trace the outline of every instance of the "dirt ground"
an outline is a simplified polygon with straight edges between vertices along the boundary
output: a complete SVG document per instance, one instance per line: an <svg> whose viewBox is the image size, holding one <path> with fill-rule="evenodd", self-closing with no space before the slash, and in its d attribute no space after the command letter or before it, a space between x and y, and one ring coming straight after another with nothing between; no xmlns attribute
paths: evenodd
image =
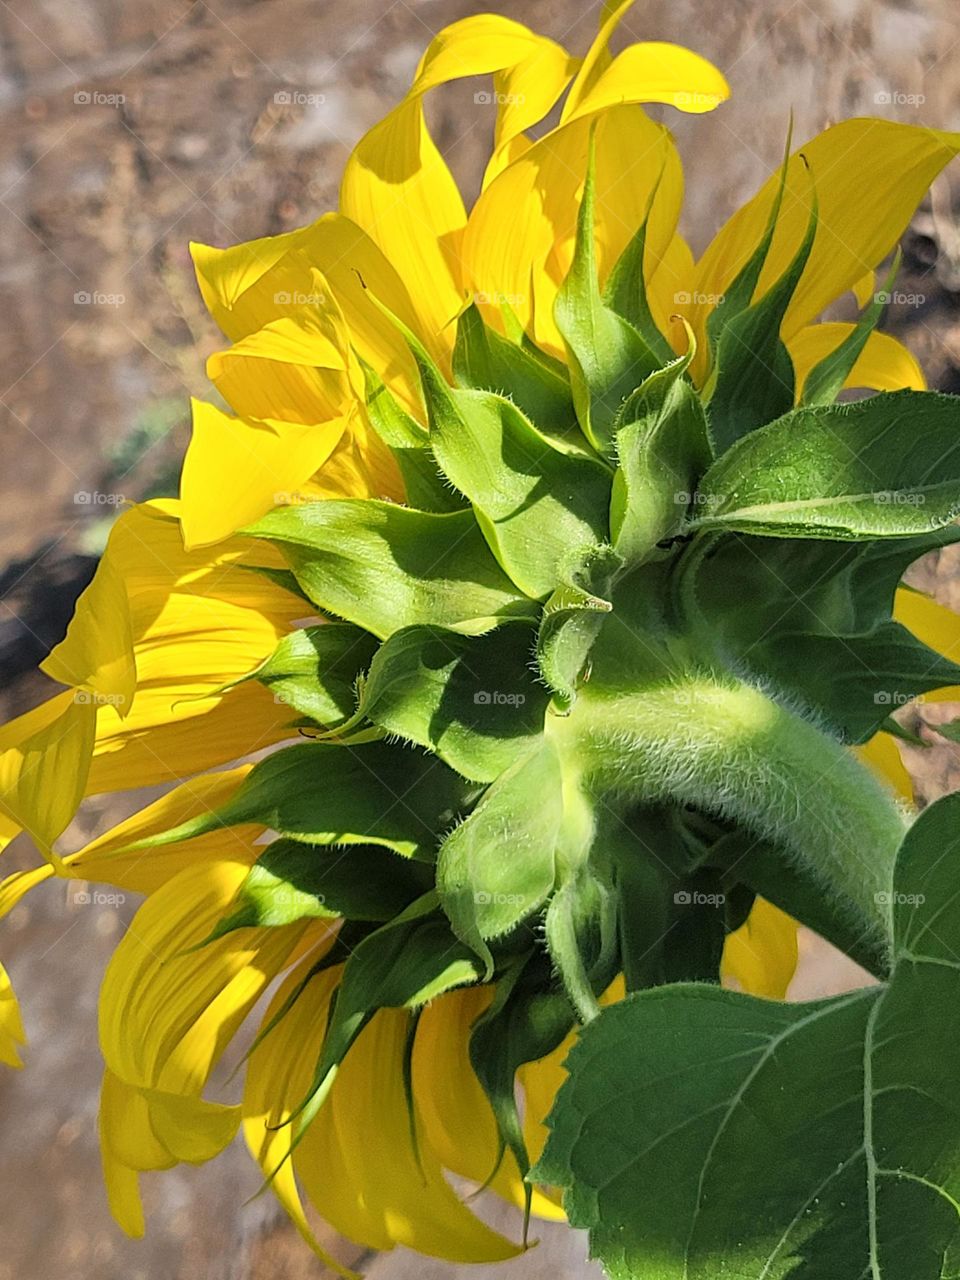
<svg viewBox="0 0 960 1280"><path fill-rule="evenodd" d="M582 51L594 32L599 5L566 0L523 0L485 5L449 0L0 0L0 710L11 714L37 699L39 685L28 673L62 632L76 596L92 571L109 516L119 500L175 491L176 466L186 441L188 397L205 394L204 358L221 343L193 284L186 245L192 239L222 244L292 229L334 206L339 175L352 143L403 93L423 47L442 25L485 7L506 13ZM304 1280L323 1272L266 1196L244 1207L260 1183L239 1145L212 1165L147 1179L147 1205L153 1219L145 1242L126 1241L109 1218L100 1179L94 1127L99 1071L94 1003L103 966L136 906L78 905L61 884L28 900L4 924L0 949L23 1002L30 1041L27 1071L0 1075L0 1280L261 1280ZM800 139L847 115L872 114L960 129L960 12L951 0L640 0L624 25L631 38L675 39L715 60L733 84L733 101L709 118L671 117L688 169L687 233L696 249L777 164L791 108ZM905 241L903 292L916 300L892 309L886 321L918 353L934 385L960 392L960 240L954 177L942 180ZM437 93L430 109L438 140L468 192L473 190L492 127L491 108L475 103L470 83ZM581 1236L552 1228L512 1272L518 1276L580 1276L591 1270ZM957 781L958 747L909 753L925 799ZM450 1280L456 1269L398 1253L368 1263L380 1280L417 1273L423 1280ZM837 987L845 975L822 949L812 948L805 971L805 995ZM957 553L924 570L943 598L960 607ZM94 803L69 835L77 842L117 813L108 801ZM15 846L5 858L12 869L28 852ZM343 1260L356 1260L358 1250L341 1242Z"/></svg>

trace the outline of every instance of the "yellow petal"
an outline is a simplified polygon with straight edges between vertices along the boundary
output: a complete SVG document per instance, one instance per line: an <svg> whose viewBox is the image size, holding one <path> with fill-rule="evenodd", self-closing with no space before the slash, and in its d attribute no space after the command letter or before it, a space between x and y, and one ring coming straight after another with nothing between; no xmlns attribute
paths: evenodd
<svg viewBox="0 0 960 1280"><path fill-rule="evenodd" d="M182 522L187 550L222 541L275 507L297 501L301 488L327 460L343 434L347 419L342 417L311 424L233 417L210 404L193 400L193 434L184 461L181 479Z"/></svg>
<svg viewBox="0 0 960 1280"><path fill-rule="evenodd" d="M233 769L198 776L181 785L103 834L63 860L65 868L75 878L107 883L144 894L151 894L181 871L203 860L228 858L243 862L251 862L260 851L253 841L263 830L257 826L225 827L193 839L158 848L130 849L132 844L179 825L202 813L216 810L233 795L253 765L245 764ZM0 884L0 917L5 913L4 886ZM15 887L12 883L7 893L12 893Z"/></svg>
<svg viewBox="0 0 960 1280"><path fill-rule="evenodd" d="M725 980L733 980L739 988L754 995L783 1000L795 972L798 954L796 922L784 912L762 898L757 898L745 924L726 938L721 965L721 977Z"/></svg>
<svg viewBox="0 0 960 1280"><path fill-rule="evenodd" d="M914 801L914 796L912 782L903 762L897 741L893 736L884 732L877 732L866 744L853 748L857 757L888 783L899 796L911 806Z"/></svg>
<svg viewBox="0 0 960 1280"><path fill-rule="evenodd" d="M4 967L0 963L0 1062L19 1069L22 1065L18 1049L26 1043L26 1039L17 999L10 979Z"/></svg>
<svg viewBox="0 0 960 1280"><path fill-rule="evenodd" d="M150 896L137 912L128 931L116 949L105 974L100 999L100 1043L106 1064L126 1084L199 1098L214 1065L254 1003L286 963L304 931L302 923L275 929L242 929L196 950L226 913L248 870L249 860L206 862L185 869Z"/></svg>
<svg viewBox="0 0 960 1280"><path fill-rule="evenodd" d="M340 978L340 968L331 968L314 976L282 1019L264 1036L249 1058L242 1108L244 1137L272 1190L306 1242L323 1261L343 1277L353 1275L333 1260L318 1242L309 1225L299 1193L292 1160L286 1159L291 1143L291 1129L285 1122L305 1095L312 1079L331 999ZM265 1029L308 974L317 957L309 954L284 980L265 1013L260 1032Z"/></svg>
<svg viewBox="0 0 960 1280"><path fill-rule="evenodd" d="M446 1168L478 1185L487 1185L505 1199L521 1208L525 1205L525 1186L513 1156L506 1151L493 1180L489 1179L498 1161L499 1139L494 1115L469 1059L469 1038L472 1025L489 1004L491 993L489 988L475 987L448 992L424 1008L418 1025L413 1055L413 1080L426 1140ZM538 1188L533 1190L532 1211L540 1217L556 1217L556 1207Z"/></svg>
<svg viewBox="0 0 960 1280"><path fill-rule="evenodd" d="M908 628L923 642L953 662L960 663L960 615L923 593L903 586L896 593L893 618Z"/></svg>
<svg viewBox="0 0 960 1280"><path fill-rule="evenodd" d="M893 391L906 388L924 391L926 382L917 360L903 344L890 335L875 331L870 336L845 383L845 388L863 388L880 391ZM794 335L787 344L794 365L798 398L812 368L837 348L854 331L851 323L830 322L807 326Z"/></svg>
<svg viewBox="0 0 960 1280"><path fill-rule="evenodd" d="M368 290L410 327L418 323L409 295L393 266L365 232L343 215L330 213L305 228L281 236L220 249L195 244L191 246L200 287L207 306L223 331L237 343L290 313L290 299L308 291L312 267L322 272L344 315L352 344L411 412L420 406L414 362L399 332L387 324L368 296Z"/></svg>
<svg viewBox="0 0 960 1280"><path fill-rule="evenodd" d="M44 854L51 855L53 843L71 821L85 792L94 745L98 709L91 694L82 691L65 695L58 703L58 713L34 731L33 726L40 717L26 716L8 724L0 735L0 810L9 822L28 831Z"/></svg>
<svg viewBox="0 0 960 1280"><path fill-rule="evenodd" d="M329 1096L293 1157L298 1177L320 1214L342 1233L378 1249L388 1249L399 1243L424 1254L457 1262L497 1261L517 1255L522 1249L484 1225L458 1198L445 1179L439 1160L418 1120L419 1160L413 1146L402 1074L410 1016L403 1010L385 1009L377 1013L352 1047L338 1073Z"/></svg>
<svg viewBox="0 0 960 1280"><path fill-rule="evenodd" d="M113 561L108 559L98 571L88 589L81 594L64 639L39 666L53 680L98 695L98 699L115 707L122 717L129 713L136 685L136 667L133 649L132 625L126 587Z"/></svg>
<svg viewBox="0 0 960 1280"><path fill-rule="evenodd" d="M772 244L755 293L760 297L784 270L801 243L808 221L811 176L819 203L819 223L812 251L783 323L782 333L787 339L820 314L829 303L854 286L889 253L904 230L933 179L960 150L960 135L878 119L850 119L833 126L798 149L789 163L783 205ZM721 296L760 240L777 191L780 176L776 174L721 229L698 264L697 295ZM696 309L694 329L701 335L712 304L701 300Z"/></svg>
<svg viewBox="0 0 960 1280"><path fill-rule="evenodd" d="M501 156L512 139L550 106L570 75L565 52L512 20L483 13L454 23L436 36L424 54L409 93L400 105L361 139L346 165L340 192L341 211L365 230L397 267L410 292L422 335L434 346L447 334L447 346L453 343L446 327L461 308L463 297L459 263L459 241L466 220L459 191L425 124L422 101L425 92L452 79L498 72L498 90L506 84L508 98L498 116L496 147Z"/></svg>
<svg viewBox="0 0 960 1280"><path fill-rule="evenodd" d="M491 183L475 204L463 240L464 272L471 291L495 323L497 309L506 302L537 341L549 349L561 353L564 347L553 319L553 301L571 263L582 180L586 171L591 119L580 116L532 145ZM679 157L666 128L651 121L639 107L615 106L601 113L596 124L596 240L601 283L641 224L655 186L660 181L648 228L647 259L651 273L672 242L682 200L683 182Z"/></svg>
<svg viewBox="0 0 960 1280"><path fill-rule="evenodd" d="M98 574L111 564L126 585L139 687L130 713L122 723L108 706L103 708L86 793L126 789L176 779L240 758L289 734L290 709L277 705L270 691L252 682L222 693L223 687L254 669L275 647L292 622L304 616L304 602L243 565L281 567L282 561L266 546L235 538L210 551L185 551L179 520L180 505L171 501L155 501L130 509L114 524ZM0 751L10 734L21 737L46 728L65 711L72 694L57 696L0 732Z"/></svg>

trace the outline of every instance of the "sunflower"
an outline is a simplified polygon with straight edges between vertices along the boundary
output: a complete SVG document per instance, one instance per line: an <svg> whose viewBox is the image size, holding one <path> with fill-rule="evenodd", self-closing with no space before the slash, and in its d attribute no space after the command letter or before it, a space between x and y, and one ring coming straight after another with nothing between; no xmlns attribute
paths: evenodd
<svg viewBox="0 0 960 1280"><path fill-rule="evenodd" d="M888 392L901 415L933 400L910 353L879 331L875 275L937 172L960 150L960 136L876 120L847 120L806 143L719 232L698 263L678 231L683 173L670 133L641 103L704 113L729 95L723 76L694 52L645 42L611 55L608 42L629 4L606 4L597 38L582 60L507 18L483 14L450 25L429 44L406 98L359 142L344 170L339 210L298 231L225 249L192 246L200 290L230 346L209 360L209 376L230 411L196 401L178 501L150 501L122 513L66 635L42 667L64 689L0 731L0 836L29 832L42 857L0 884L0 914L53 876L101 882L146 896L105 975L100 1005L102 1162L113 1212L127 1233L143 1233L139 1174L215 1157L241 1128L265 1178L306 1240L320 1253L303 1200L344 1235L379 1250L400 1244L457 1261L504 1259L523 1249L475 1217L451 1179L491 1188L529 1213L562 1218L556 1194L527 1180L576 1027L624 991L678 979L725 982L782 999L796 967L796 915L879 971L887 922L878 902L911 798L881 682L897 651L896 690L955 698L960 634L954 615L898 581L919 554L956 539L950 511L855 556L824 515L818 533L762 527L728 501L738 458L798 404L812 439L827 439L841 389ZM492 75L494 146L470 214L424 121L423 97L448 80ZM78 852L55 848L84 797L160 784L175 786ZM249 1044L240 1106L207 1099L209 1076L265 996L270 1001ZM0 969L0 1058L15 1066L24 1037L12 987ZM817 322L827 305L851 289L865 309L856 323ZM858 411L883 395L840 409L844 431L870 434ZM838 687L851 662L867 672L853 690ZM562 102L555 127L530 134Z"/></svg>

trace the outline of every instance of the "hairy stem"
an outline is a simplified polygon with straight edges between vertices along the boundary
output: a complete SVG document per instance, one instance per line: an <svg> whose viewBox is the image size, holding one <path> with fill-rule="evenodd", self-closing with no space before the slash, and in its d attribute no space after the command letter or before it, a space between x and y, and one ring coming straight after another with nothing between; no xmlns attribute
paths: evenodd
<svg viewBox="0 0 960 1280"><path fill-rule="evenodd" d="M891 795L850 751L811 722L748 684L696 673L681 680L633 693L584 692L568 718L556 720L551 729L576 756L586 787L607 804L620 807L672 802L723 817L776 844L802 870L865 922L877 942L887 944L891 936L891 891L895 858L908 821Z"/></svg>

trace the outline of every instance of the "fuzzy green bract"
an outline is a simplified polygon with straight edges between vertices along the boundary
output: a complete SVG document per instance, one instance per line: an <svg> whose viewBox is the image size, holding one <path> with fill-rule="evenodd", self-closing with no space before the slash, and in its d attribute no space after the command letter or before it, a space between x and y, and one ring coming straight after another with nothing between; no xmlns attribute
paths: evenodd
<svg viewBox="0 0 960 1280"><path fill-rule="evenodd" d="M344 919L331 963L346 963L313 1085L292 1120L294 1141L322 1105L339 1064L378 1007L413 1009L458 984L490 983L493 999L472 1033L471 1062L493 1105L503 1148L529 1169L513 1088L517 1068L553 1050L579 1021L587 1025L553 1118L554 1135L536 1176L565 1186L572 1219L592 1229L595 1250L617 1276L919 1280L955 1274L957 1124L945 1081L957 1072L958 969L943 946L960 928L949 885L957 805L935 808L909 835L898 803L848 749L876 733L894 703L960 680L960 668L928 649L893 618L894 591L913 560L960 537L960 400L907 391L840 405L834 400L876 320L875 309L808 379L800 407L780 326L817 228L816 197L797 257L761 298L753 297L779 211L708 328L710 374L701 389L690 380L693 335L656 332L643 291L644 232L632 241L605 291L598 284L588 175L572 267L556 303L566 363L464 309L449 379L405 329L422 384L422 419L414 419L367 369L368 417L405 475L409 506L353 498L277 509L246 531L279 550L318 623L289 640L253 675L290 706L308 739L260 761L228 803L146 843L172 842L232 824L255 824L275 833L215 934L318 917ZM744 921L757 894L811 926L866 967L884 986L816 1006L790 1007L724 993L717 984L725 936ZM623 974L628 1000L600 1012L604 991ZM898 894L926 894L923 910L902 908ZM893 1219L915 1223L916 1235L893 1234Z"/></svg>

